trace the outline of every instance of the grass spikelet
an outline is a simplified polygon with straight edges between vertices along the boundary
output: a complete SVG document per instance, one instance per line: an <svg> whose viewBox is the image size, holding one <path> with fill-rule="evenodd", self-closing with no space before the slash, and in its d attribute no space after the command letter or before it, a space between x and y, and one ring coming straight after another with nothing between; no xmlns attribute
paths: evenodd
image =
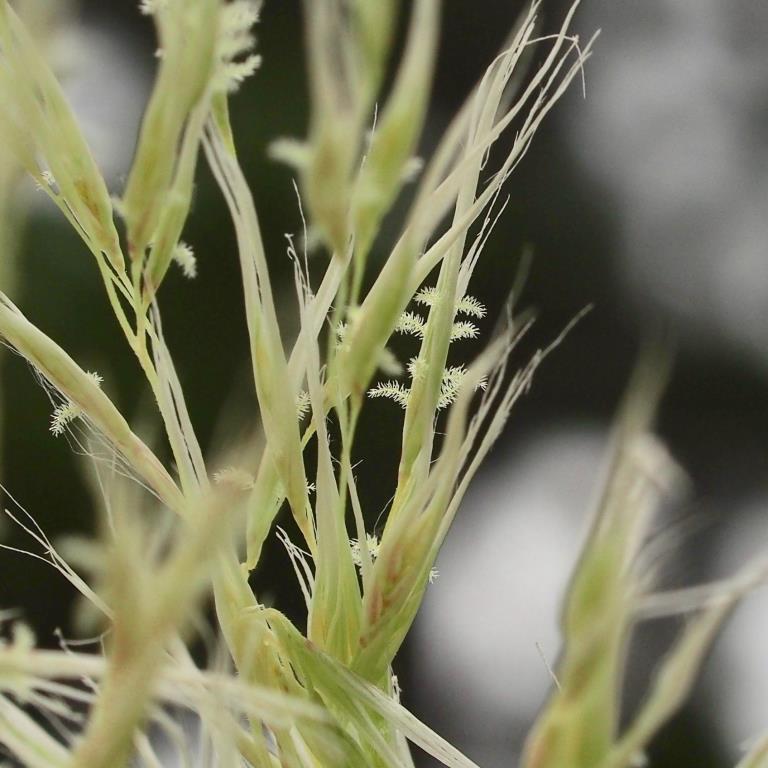
<svg viewBox="0 0 768 768"><path fill-rule="evenodd" d="M718 597L707 600L679 635L673 647L661 661L643 704L624 732L619 732L620 690L629 639L637 619L637 608L653 582L648 573L638 573L635 561L646 536L660 494L677 472L658 445L649 438L650 420L659 391L657 367L649 365L641 369L627 399L614 436L614 457L602 500L580 562L573 575L563 615L565 649L557 670L558 690L554 692L529 739L524 757L525 768L558 768L563 765L606 768L627 768L639 758L650 740L684 702L718 629L754 578L753 567L733 581L741 588L720 588Z"/></svg>
<svg viewBox="0 0 768 768"><path fill-rule="evenodd" d="M403 176L411 159L425 119L433 72L439 25L440 4L435 0L418 0L414 3L406 49L391 94L378 119L356 187L352 214L356 243L356 274L355 286L359 286L367 254L383 217L393 202L400 189Z"/></svg>
<svg viewBox="0 0 768 768"><path fill-rule="evenodd" d="M124 270L117 232L114 225L111 200L102 176L93 158L61 89L49 67L37 51L32 40L7 0L0 2L0 97L4 103L0 121L0 134L20 165L35 179L64 213L98 259L106 259L105 265L121 274ZM50 177L55 178L55 187L45 182Z"/></svg>
<svg viewBox="0 0 768 768"><path fill-rule="evenodd" d="M282 344L261 233L252 197L236 159L226 149L221 137L213 132L206 140L206 151L216 178L228 204L237 232L246 307L253 375L265 430L272 452L272 458L299 526L312 552L315 545L315 532L308 513L307 484L303 459L303 451L296 414L299 397L298 387L292 384ZM289 401L285 397L286 393L292 393Z"/></svg>
<svg viewBox="0 0 768 768"><path fill-rule="evenodd" d="M194 604L201 593L218 549L231 522L225 510L231 506L228 494L220 493L198 502L196 509L190 510L188 527L182 528L170 546L170 552L160 563L147 565L147 554L158 546L145 540L145 534L121 511L116 519L119 524L102 579L105 598L112 612L111 649L103 681L86 729L74 752L73 763L91 768L109 768L127 762L132 749L132 733L142 717L148 700L152 695L153 681L164 662L165 649L188 619Z"/></svg>
<svg viewBox="0 0 768 768"><path fill-rule="evenodd" d="M601 764L607 757L617 736L619 705L619 692L617 682L621 679L629 633L634 620L632 607L642 588L643 578L631 567L647 534L659 501L658 477L669 476L668 461L649 436L649 422L659 389L652 383L656 368L648 366L639 376L629 395L616 431L612 465L590 535L570 584L562 619L566 650L556 672L560 686L545 709L528 741L524 762L525 768L552 768L565 764L584 767Z"/></svg>
<svg viewBox="0 0 768 768"><path fill-rule="evenodd" d="M164 197L172 186L177 164L177 152L187 118L204 96L214 71L219 21L219 2L215 0L194 0L186 4L178 0L150 5L158 30L162 54L156 84L144 117L135 158L121 204L121 209L127 225L130 251L134 260L144 260L144 250L154 237L164 211Z"/></svg>
<svg viewBox="0 0 768 768"><path fill-rule="evenodd" d="M93 377L83 370L54 342L27 320L7 298L0 296L0 335L46 379L57 391L61 393L69 404L87 416L90 421L141 476L166 504L175 509L181 509L181 500L177 486L159 461L144 443L133 433L125 420L109 399L102 391Z"/></svg>

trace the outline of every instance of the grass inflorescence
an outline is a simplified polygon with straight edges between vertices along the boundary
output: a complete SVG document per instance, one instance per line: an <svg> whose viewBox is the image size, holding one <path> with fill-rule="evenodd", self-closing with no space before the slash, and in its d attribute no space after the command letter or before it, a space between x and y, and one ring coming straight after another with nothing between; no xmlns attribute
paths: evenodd
<svg viewBox="0 0 768 768"><path fill-rule="evenodd" d="M254 30L260 11L256 0L143 0L139 8L157 24L159 65L130 172L120 194L111 195L65 96L36 41L8 1L0 0L0 134L3 142L0 214L18 177L5 166L26 170L91 252L126 346L145 376L173 462L162 461L110 398L100 376L87 371L6 297L0 294L0 337L29 363L54 400L50 429L92 454L103 519L99 539L70 543L62 555L24 513L8 512L87 602L103 636L99 653L41 650L26 627L17 622L0 648L0 744L29 768L111 768L161 765L152 733L163 729L183 764L193 750L168 712L187 709L199 719L199 764L264 768L413 767L409 741L452 768L475 765L402 707L392 665L435 573L435 560L469 484L552 345L512 372L509 357L530 324L512 314L470 366L452 363L453 344L479 344L486 307L468 289L502 200L500 192L531 145L538 127L582 69L593 48L569 32L577 2L554 34L540 35L536 2L524 15L427 158L415 157L427 116L440 24L440 0L414 0L400 60L391 61L400 10L392 0L304 0L311 117L306 140L280 139L270 151L295 171L319 279L291 242L299 333L288 347L255 203L238 158L227 102L261 66ZM652 579L636 565L656 505L676 471L650 430L654 386L644 378L633 388L616 431L615 456L602 502L567 596L557 687L532 731L522 762L528 768L619 768L630 765L686 695L713 634L750 579L722 585L691 606L696 615L663 661L644 707L621 733L619 688L631 629L651 600ZM204 455L163 330L160 309L168 270L175 264L192 280L200 255L181 239L190 213L198 165L206 162L228 207L237 240L251 368L262 433L214 458ZM389 398L402 408L402 451L383 528L374 536L356 484L355 465L366 449L355 438L362 413L371 398ZM271 535L284 541L306 604L306 633L255 594L248 581ZM200 606L212 598L221 650L205 669L194 663L187 644L200 625ZM407 183L414 192L383 263L371 258L383 224ZM420 346L411 361L399 361L389 346L395 334L409 334ZM293 537L275 523L284 504L296 523ZM533 46L541 48L538 68L520 77ZM30 708L57 720L55 734L30 714ZM490 151L503 136L505 149L498 164L490 168ZM764 743L743 764L763 765Z"/></svg>

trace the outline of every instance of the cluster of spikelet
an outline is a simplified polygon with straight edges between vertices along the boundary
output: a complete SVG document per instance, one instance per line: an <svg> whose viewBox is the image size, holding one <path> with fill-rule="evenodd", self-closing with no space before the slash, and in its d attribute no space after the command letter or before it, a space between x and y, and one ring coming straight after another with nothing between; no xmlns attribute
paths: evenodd
<svg viewBox="0 0 768 768"><path fill-rule="evenodd" d="M110 768L188 764L266 768L413 768L409 740L451 768L475 765L402 707L392 665L434 575L434 562L469 484L553 343L513 374L507 360L528 325L513 317L468 368L448 363L451 342L478 338L485 307L467 292L504 185L530 146L538 126L581 70L592 49L568 33L575 5L555 34L539 38L534 2L424 163L414 157L427 114L440 22L440 0L414 0L400 61L391 61L399 4L389 0L308 0L304 3L311 117L306 141L281 140L271 150L297 173L311 242L325 268L316 284L292 244L299 332L286 352L257 213L238 158L228 114L228 98L260 65L253 34L260 4L246 0L142 0L140 9L155 20L159 42L157 78L142 124L132 168L119 198L111 195L51 69L13 7L0 0L0 209L4 214L18 175L5 167L23 168L70 223L95 261L117 321L151 391L173 461L163 462L109 399L109 382L87 371L0 293L0 337L29 363L57 404L50 431L70 435L91 456L102 521L100 539L70 543L61 553L23 511L7 511L48 561L78 590L102 639L93 654L62 641L62 650L42 650L25 627L0 614L8 633L0 645L0 745L28 768ZM674 476L669 459L649 433L654 392L642 381L634 388L617 431L614 462L599 512L570 588L563 618L564 649L556 689L531 734L522 764L528 768L620 768L631 765L686 695L714 632L736 599L762 575L755 569L695 594L651 595L651 579L637 564L661 487ZM261 434L215 458L203 455L162 328L158 297L172 263L194 278L195 254L182 240L200 159L204 157L230 210L237 241ZM373 537L352 469L365 448L354 442L360 415L370 397L391 397L404 408L400 462L383 531ZM670 606L696 614L663 663L643 709L622 733L618 690L633 624ZM247 580L269 535L285 543L307 606L306 632L260 601ZM410 382L374 383L378 371L402 372L387 345L397 332L414 336L420 352L407 366ZM209 662L203 669L193 661L186 644L203 623L201 609L210 598L216 608ZM391 244L379 231L406 183L415 185L413 199ZM193 713L199 728L193 739L172 716L178 709ZM519 77L534 45L545 47L539 68ZM503 135L506 151L495 170L486 168L490 150ZM274 524L284 505L296 521L292 535ZM766 766L764 743L742 765ZM391 68L391 86L383 103L380 92Z"/></svg>

